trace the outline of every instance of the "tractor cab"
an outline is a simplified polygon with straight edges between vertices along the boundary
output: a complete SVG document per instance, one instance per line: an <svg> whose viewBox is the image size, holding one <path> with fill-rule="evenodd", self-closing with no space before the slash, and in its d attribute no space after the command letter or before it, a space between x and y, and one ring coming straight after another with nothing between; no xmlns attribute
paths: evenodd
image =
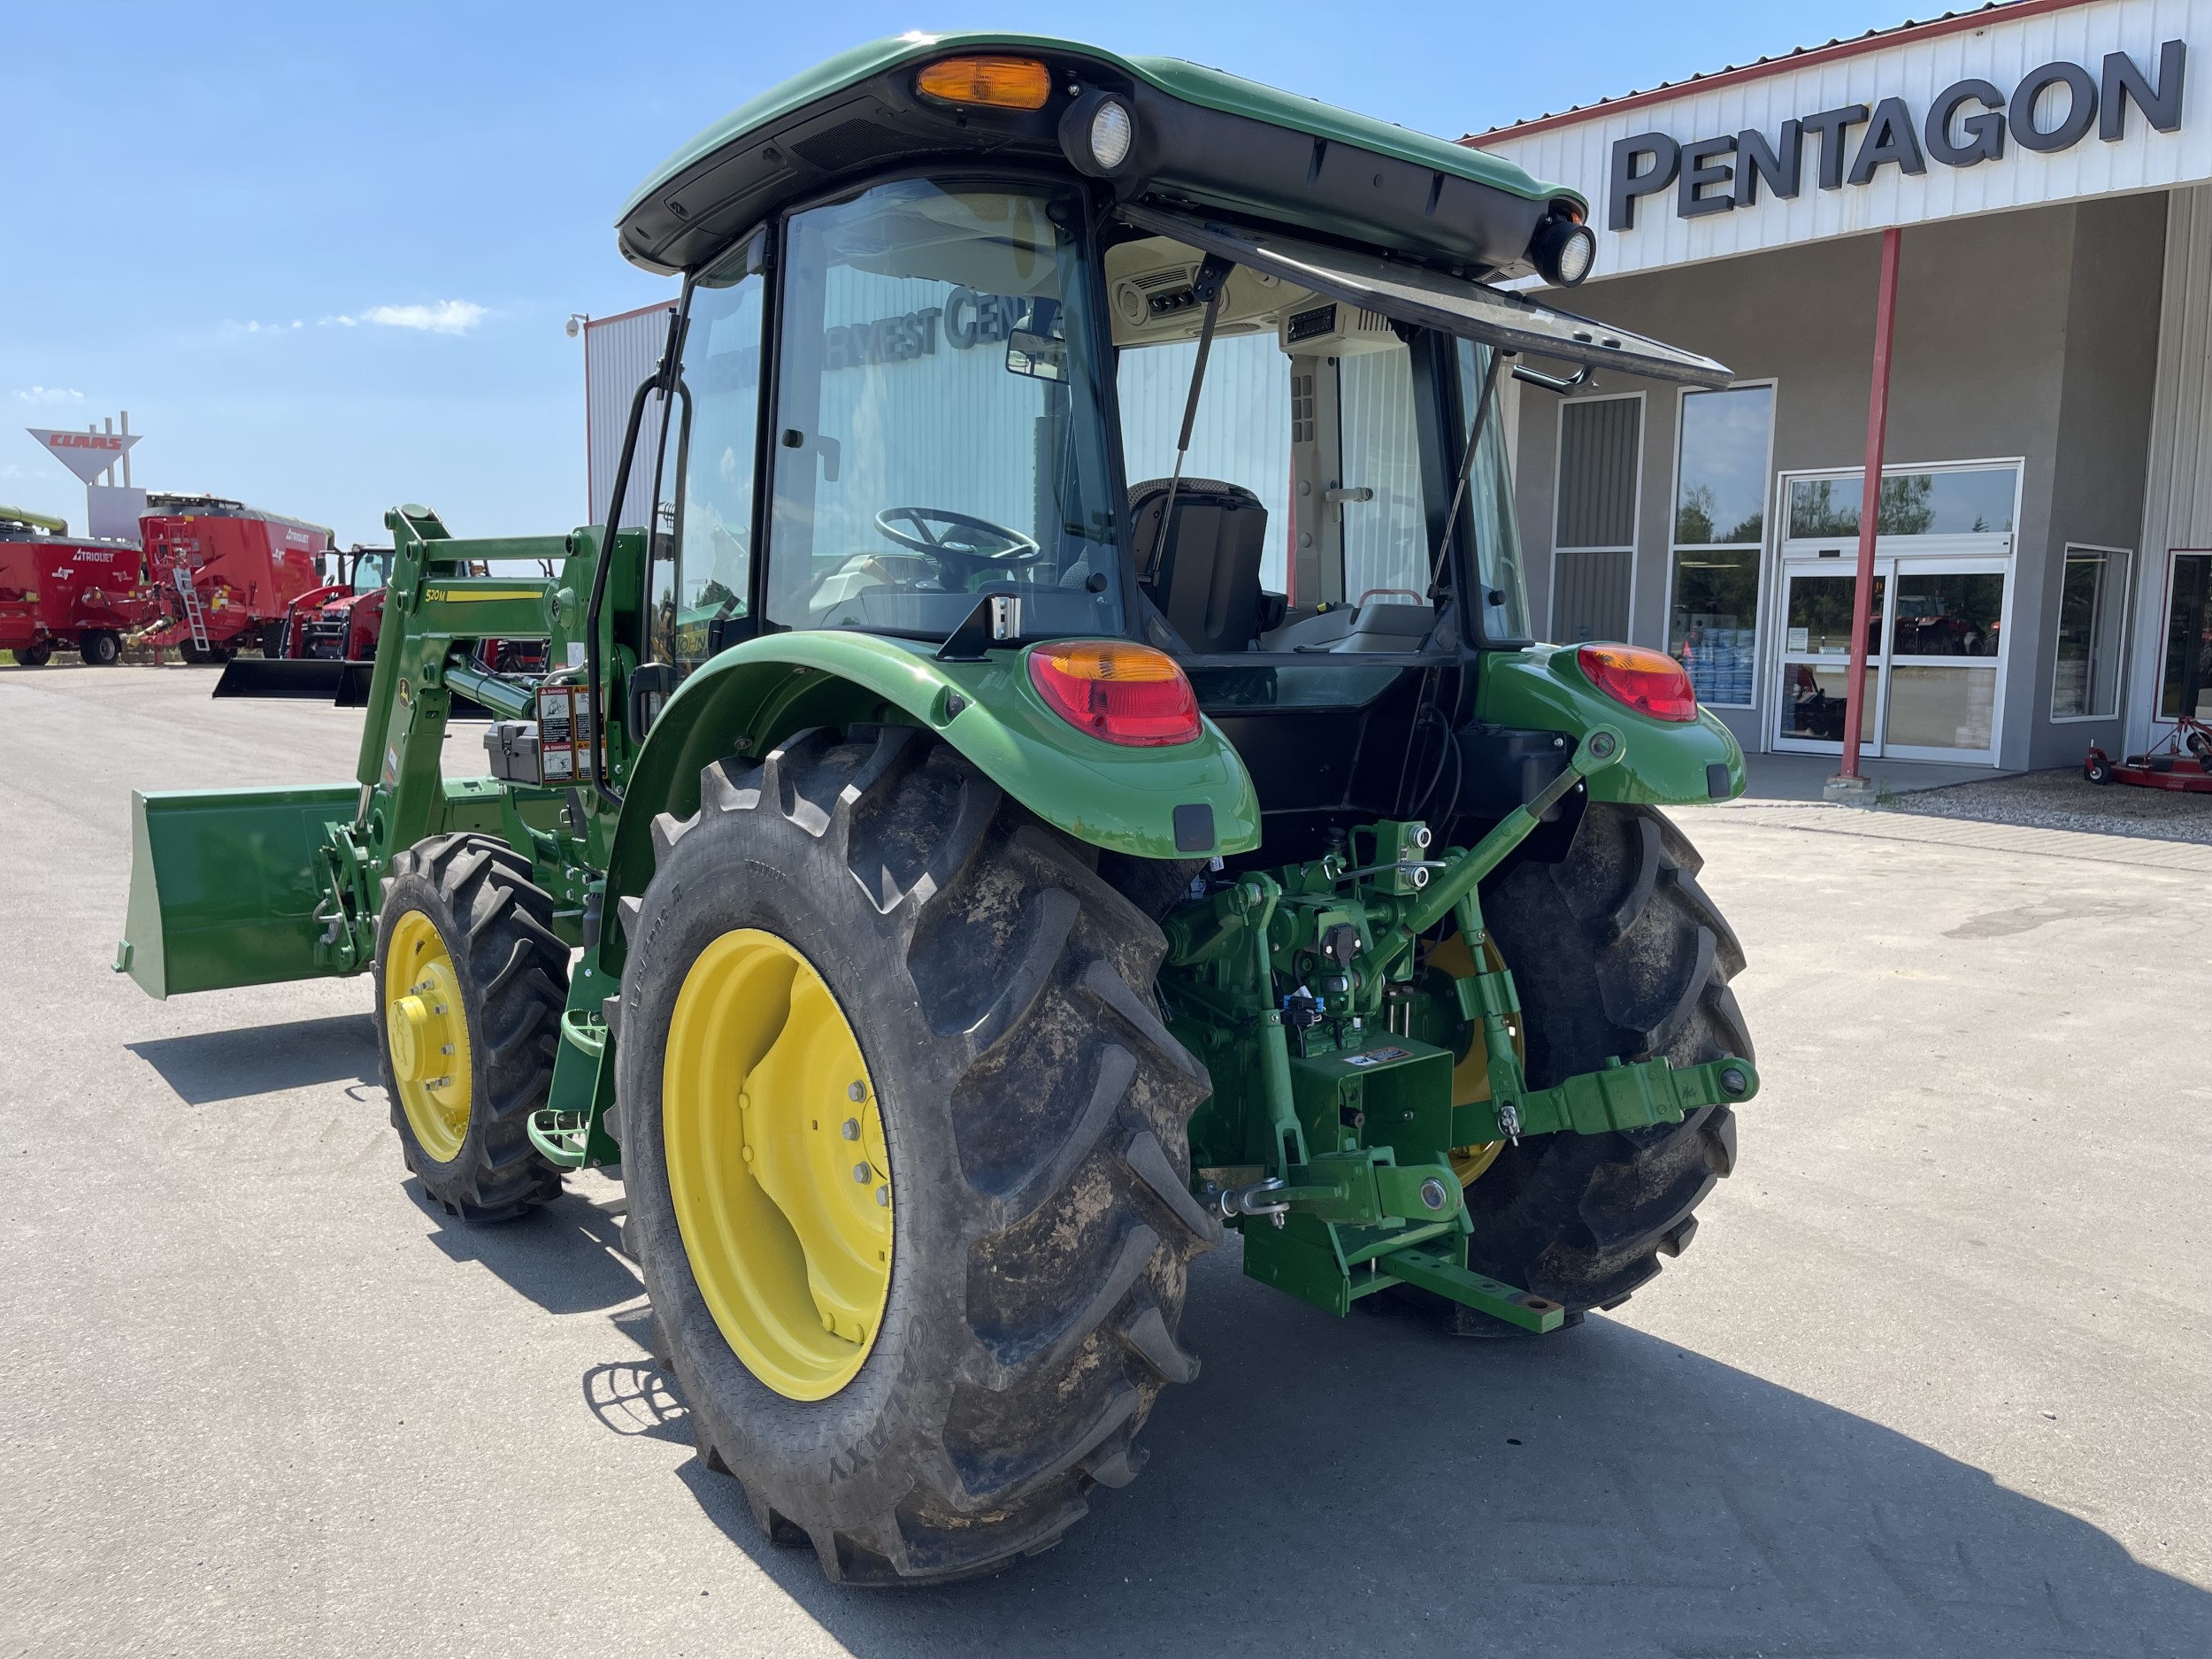
<svg viewBox="0 0 2212 1659"><path fill-rule="evenodd" d="M1695 385L1725 384L1722 365L1491 285L1527 276L1570 286L1587 273L1594 244L1582 198L1489 157L1170 59L1133 60L1032 37L910 36L852 53L741 110L667 162L620 219L622 249L634 263L685 275L664 363L641 396L653 412L630 464L650 472L654 531L636 650L676 682L736 642L787 631L859 631L953 658L1068 639L1126 640L1168 656L1252 769L1263 807L1393 804L1358 782L1424 718L1419 672L1532 644L1497 391L1505 372L1561 390L1604 366Z"/></svg>

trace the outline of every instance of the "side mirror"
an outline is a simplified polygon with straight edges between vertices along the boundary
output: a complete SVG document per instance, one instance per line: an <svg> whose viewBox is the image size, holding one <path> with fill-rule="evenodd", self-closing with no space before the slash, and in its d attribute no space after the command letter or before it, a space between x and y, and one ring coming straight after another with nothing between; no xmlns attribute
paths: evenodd
<svg viewBox="0 0 2212 1659"><path fill-rule="evenodd" d="M1056 382L1067 380L1066 349L1065 342L1025 329L1015 329L1010 334L1005 359L1007 373Z"/></svg>

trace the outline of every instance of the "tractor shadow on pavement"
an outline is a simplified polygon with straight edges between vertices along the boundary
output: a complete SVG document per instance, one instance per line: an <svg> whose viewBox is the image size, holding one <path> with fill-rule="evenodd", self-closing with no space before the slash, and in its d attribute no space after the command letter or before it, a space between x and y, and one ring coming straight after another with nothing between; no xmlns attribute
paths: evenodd
<svg viewBox="0 0 2212 1659"><path fill-rule="evenodd" d="M128 1043L124 1048L150 1065L186 1104L198 1106L335 1082L373 1081L379 1074L373 1018L365 1012L246 1028L213 1031Z"/></svg>
<svg viewBox="0 0 2212 1659"><path fill-rule="evenodd" d="M609 1204L572 1188L556 1200L509 1223L478 1225L449 1215L411 1177L404 1186L409 1195L435 1225L429 1240L454 1263L476 1263L545 1311L559 1315L608 1310L640 1298L643 1288L637 1272L620 1255L620 1197L612 1182L595 1182L616 1195Z"/></svg>
<svg viewBox="0 0 2212 1659"><path fill-rule="evenodd" d="M1469 1342L1397 1316L1332 1319L1241 1279L1233 1244L1199 1263L1183 1333L1205 1360L1199 1380L1164 1394L1145 1437L1152 1466L1127 1490L1094 1493L1091 1514L1057 1550L977 1584L903 1593L843 1590L823 1580L810 1552L772 1548L753 1527L735 1484L688 1459L678 1471L710 1518L835 1639L858 1655L898 1653L1520 1655L1809 1653L2002 1656L2031 1652L2197 1655L2212 1651L2212 1594L2144 1564L2091 1523L1997 1485L1988 1474L1901 1434L1602 1317L1544 1342ZM643 1359L586 1379L587 1402L611 1429L684 1443L691 1437L670 1379Z"/></svg>

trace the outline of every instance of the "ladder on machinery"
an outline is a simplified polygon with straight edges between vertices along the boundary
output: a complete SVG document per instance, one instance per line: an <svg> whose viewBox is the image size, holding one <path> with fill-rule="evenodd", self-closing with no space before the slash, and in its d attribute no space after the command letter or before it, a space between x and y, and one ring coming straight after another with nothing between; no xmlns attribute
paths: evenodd
<svg viewBox="0 0 2212 1659"><path fill-rule="evenodd" d="M172 549L171 580L180 599L191 641L197 651L205 652L210 649L211 641L190 565L188 551L181 547Z"/></svg>

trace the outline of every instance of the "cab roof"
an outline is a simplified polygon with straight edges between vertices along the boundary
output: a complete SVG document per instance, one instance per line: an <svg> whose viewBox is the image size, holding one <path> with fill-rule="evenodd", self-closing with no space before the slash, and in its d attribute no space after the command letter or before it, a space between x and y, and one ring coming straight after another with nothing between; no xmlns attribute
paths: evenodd
<svg viewBox="0 0 2212 1659"><path fill-rule="evenodd" d="M1120 92L1134 104L1143 164L1121 191L1292 222L1490 277L1521 273L1528 234L1554 204L1580 215L1588 206L1578 191L1540 181L1499 157L1170 57L1128 58L1065 38L997 31L905 35L855 48L764 92L703 131L664 161L624 205L617 225L624 256L647 268L668 273L695 266L788 201L833 188L844 178L935 155L1058 159L1056 128L1071 85ZM915 93L912 72L938 58L978 53L1013 54L1043 59L1054 71L1055 96L1041 112L944 109Z"/></svg>

